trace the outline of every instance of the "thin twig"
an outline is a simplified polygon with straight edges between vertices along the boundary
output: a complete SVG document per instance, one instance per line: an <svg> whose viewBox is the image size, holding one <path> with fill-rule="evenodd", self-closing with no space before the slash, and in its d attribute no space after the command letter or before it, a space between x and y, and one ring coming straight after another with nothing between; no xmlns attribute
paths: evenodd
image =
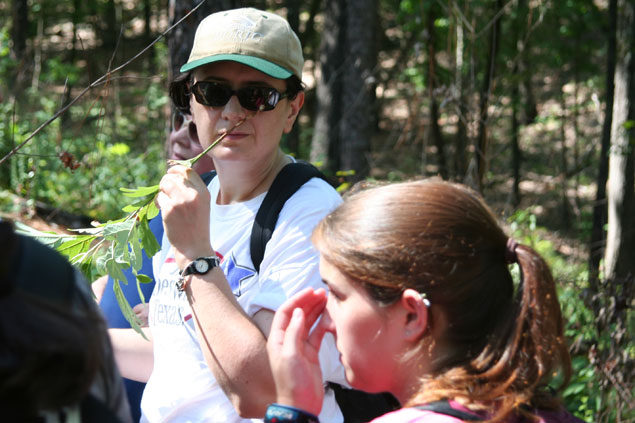
<svg viewBox="0 0 635 423"><path fill-rule="evenodd" d="M111 71L110 70L105 74L85 88L65 106L63 107L50 118L42 124L21 143L6 154L0 161L0 165L6 161L38 134L38 133L64 113L90 90L95 87L102 84L105 79L109 78L112 74L116 73L124 68L141 56L182 22L198 9L207 0L203 0L187 14L161 34L146 47L130 59L123 64Z"/></svg>

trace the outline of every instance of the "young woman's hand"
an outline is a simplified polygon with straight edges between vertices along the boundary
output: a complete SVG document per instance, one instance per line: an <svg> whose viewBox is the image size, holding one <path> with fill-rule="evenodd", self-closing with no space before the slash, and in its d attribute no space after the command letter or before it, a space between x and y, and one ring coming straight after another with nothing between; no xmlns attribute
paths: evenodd
<svg viewBox="0 0 635 423"><path fill-rule="evenodd" d="M325 307L327 298L325 290L307 288L287 300L277 311L274 318L267 344L267 349L276 386L277 402L284 405L288 405L300 408L316 415L320 413L324 395L324 389L318 354L321 342L326 330L320 324L311 332L312 327L321 315Z"/></svg>

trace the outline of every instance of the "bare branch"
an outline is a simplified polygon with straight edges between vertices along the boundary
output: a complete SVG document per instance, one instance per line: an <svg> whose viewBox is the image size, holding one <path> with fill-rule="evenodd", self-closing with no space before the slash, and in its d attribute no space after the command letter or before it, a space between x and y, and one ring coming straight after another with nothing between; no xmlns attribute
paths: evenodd
<svg viewBox="0 0 635 423"><path fill-rule="evenodd" d="M173 25L167 29L142 50L130 59L113 70L110 70L105 74L85 88L74 98L69 103L58 110L53 116L43 123L22 142L6 154L0 161L0 165L6 161L15 154L47 126L68 110L73 105L89 91L99 85L103 84L105 80L110 79L111 75L118 72L140 57L187 18L206 2L208 0L202 0L200 3Z"/></svg>

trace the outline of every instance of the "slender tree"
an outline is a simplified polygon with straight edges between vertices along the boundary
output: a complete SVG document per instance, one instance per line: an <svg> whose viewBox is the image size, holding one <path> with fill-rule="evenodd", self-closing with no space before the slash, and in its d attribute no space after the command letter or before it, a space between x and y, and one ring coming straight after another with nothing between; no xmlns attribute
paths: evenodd
<svg viewBox="0 0 635 423"><path fill-rule="evenodd" d="M609 162L608 197L608 229L605 256L605 278L610 281L614 280L625 281L635 275L635 220L634 194L635 174L635 57L635 6L631 0L618 0L618 22L616 38L617 58L615 72L615 92L611 133L611 146Z"/></svg>
<svg viewBox="0 0 635 423"><path fill-rule="evenodd" d="M344 68L342 76L342 106L343 114L339 129L341 165L344 170L354 170L354 180L364 179L369 173L368 155L370 154L371 140L374 124L373 102L374 96L372 92L375 88L375 81L374 68L376 64L375 26L377 9L375 0L346 0L346 58L343 64Z"/></svg>
<svg viewBox="0 0 635 423"><path fill-rule="evenodd" d="M12 47L11 52L14 58L23 61L26 50L28 34L28 9L27 0L12 0L12 20L11 31Z"/></svg>
<svg viewBox="0 0 635 423"><path fill-rule="evenodd" d="M463 181L467 167L466 148L468 144L467 125L467 114L468 108L465 94L464 73L464 48L465 43L464 24L457 2L453 0L451 3L452 17L455 24L456 42L454 54L454 94L455 108L457 116L457 123L454 158L454 172L456 180Z"/></svg>
<svg viewBox="0 0 635 423"><path fill-rule="evenodd" d="M476 142L477 168L477 180L478 188L482 190L484 177L486 171L488 158L488 113L492 84L495 76L496 66L496 61L499 49L500 39L500 29L502 16L499 12L503 10L503 0L496 0L493 16L494 21L490 29L489 47L485 72L483 78L483 84L480 93L478 128L478 133Z"/></svg>
<svg viewBox="0 0 635 423"><path fill-rule="evenodd" d="M589 282L593 293L597 292L597 286L600 261L604 253L605 237L604 226L606 222L607 207L606 202L606 185L608 177L609 149L611 141L611 132L614 96L614 83L616 60L617 1L618 0L610 0L608 11L609 24L607 37L608 41L605 79L606 81L604 119L602 129L601 148L598 163L598 171L596 183L596 194L593 209L592 228L589 257Z"/></svg>
<svg viewBox="0 0 635 423"><path fill-rule="evenodd" d="M324 11L324 18L319 59L319 71L316 82L316 95L317 103L311 149L310 161L332 171L339 169L338 153L339 145L339 126L342 113L341 93L342 89L342 80L341 76L343 69L342 63L344 58L345 22L345 0L325 0Z"/></svg>
<svg viewBox="0 0 635 423"><path fill-rule="evenodd" d="M439 122L439 107L436 96L437 80L436 37L435 25L436 15L436 8L434 3L430 3L427 13L427 32L428 38L427 42L428 48L428 65L427 70L428 96L430 104L430 117L429 136L436 148L439 173L443 179L447 179L448 175L447 165L445 155L445 143Z"/></svg>
<svg viewBox="0 0 635 423"><path fill-rule="evenodd" d="M170 33L167 38L169 53L169 70L168 74L170 80L180 74L179 70L182 65L187 62L193 44L194 36L199 22L205 17L213 12L222 10L231 6L222 1L204 0L168 0L168 12L169 26L173 25L193 9L198 3L205 2L198 9Z"/></svg>

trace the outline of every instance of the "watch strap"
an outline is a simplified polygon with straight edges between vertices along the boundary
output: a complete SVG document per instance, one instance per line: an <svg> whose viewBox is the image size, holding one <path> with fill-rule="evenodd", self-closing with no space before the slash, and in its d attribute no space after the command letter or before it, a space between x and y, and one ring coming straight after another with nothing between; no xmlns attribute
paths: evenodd
<svg viewBox="0 0 635 423"><path fill-rule="evenodd" d="M194 274L206 274L214 268L220 266L220 261L218 257L214 256L208 257L200 257L193 261L188 264L180 273L179 277L176 282L176 286L178 291L185 291L187 285L185 277ZM196 266L196 262L201 260L205 260L208 264L208 268L205 272L201 272L197 270Z"/></svg>

